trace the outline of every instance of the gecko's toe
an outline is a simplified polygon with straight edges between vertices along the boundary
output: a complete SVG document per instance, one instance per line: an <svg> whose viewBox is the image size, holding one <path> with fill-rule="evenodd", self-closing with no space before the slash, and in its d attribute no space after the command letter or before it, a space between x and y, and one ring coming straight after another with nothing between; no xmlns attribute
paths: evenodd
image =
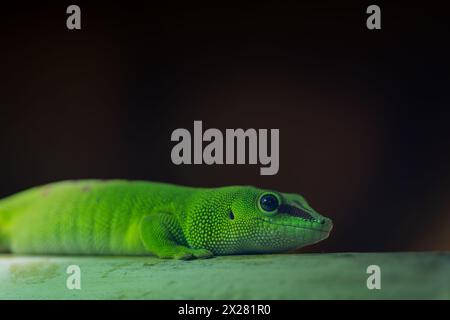
<svg viewBox="0 0 450 320"><path fill-rule="evenodd" d="M213 257L213 253L211 251L204 249L194 249L192 253L196 257L194 258L205 259Z"/></svg>
<svg viewBox="0 0 450 320"><path fill-rule="evenodd" d="M204 249L198 249L184 248L183 250L179 250L175 252L171 252L157 255L159 258L166 259L188 260L197 259L204 259L213 257L213 253L211 251Z"/></svg>
<svg viewBox="0 0 450 320"><path fill-rule="evenodd" d="M194 258L194 255L192 253L188 252L181 252L176 254L175 254L173 258L179 260L190 260Z"/></svg>

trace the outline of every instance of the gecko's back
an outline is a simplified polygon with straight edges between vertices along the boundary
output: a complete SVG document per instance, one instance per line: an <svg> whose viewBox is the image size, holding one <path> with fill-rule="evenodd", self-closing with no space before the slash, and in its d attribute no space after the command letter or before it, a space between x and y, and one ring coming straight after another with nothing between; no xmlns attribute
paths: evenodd
<svg viewBox="0 0 450 320"><path fill-rule="evenodd" d="M22 192L0 201L0 249L8 249L17 253L80 254L143 254L148 253L143 246L139 236L138 226L143 216L159 210L164 210L167 205L182 204L184 198L191 188L175 186L167 184L138 181L131 182L120 180L103 181L93 180L59 182L38 187Z"/></svg>

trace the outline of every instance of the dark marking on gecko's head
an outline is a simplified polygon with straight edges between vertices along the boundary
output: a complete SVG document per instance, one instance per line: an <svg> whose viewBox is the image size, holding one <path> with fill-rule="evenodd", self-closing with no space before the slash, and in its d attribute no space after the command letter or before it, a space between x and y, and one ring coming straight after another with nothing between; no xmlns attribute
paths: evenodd
<svg viewBox="0 0 450 320"><path fill-rule="evenodd" d="M312 244L327 238L332 228L331 220L321 215L313 209L301 195L285 193L246 186L234 186L208 190L201 192L191 208L187 212L187 236L190 246L206 248L217 254L269 252L276 252L289 250Z"/></svg>
<svg viewBox="0 0 450 320"><path fill-rule="evenodd" d="M278 213L282 214L286 214L290 215L294 217L298 217L307 221L316 221L316 219L322 224L324 224L325 220L326 219L319 218L315 218L307 211L300 206L296 206L288 204L282 204L278 209Z"/></svg>

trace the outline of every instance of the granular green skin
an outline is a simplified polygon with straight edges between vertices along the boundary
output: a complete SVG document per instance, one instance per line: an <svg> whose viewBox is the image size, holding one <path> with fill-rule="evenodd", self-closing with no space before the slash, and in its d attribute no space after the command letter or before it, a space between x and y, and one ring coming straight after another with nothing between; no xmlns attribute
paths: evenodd
<svg viewBox="0 0 450 320"><path fill-rule="evenodd" d="M311 208L302 196L244 186L233 186L217 188L194 188L153 182L114 180L108 181L82 180L60 182L30 189L9 197L0 201L0 250L25 254L154 255L163 258L190 259L232 254L281 252L312 244L327 238L332 227L331 220L323 217ZM307 212L311 220L278 211L265 212L259 204L261 196L273 193L279 200L281 205L287 205Z"/></svg>

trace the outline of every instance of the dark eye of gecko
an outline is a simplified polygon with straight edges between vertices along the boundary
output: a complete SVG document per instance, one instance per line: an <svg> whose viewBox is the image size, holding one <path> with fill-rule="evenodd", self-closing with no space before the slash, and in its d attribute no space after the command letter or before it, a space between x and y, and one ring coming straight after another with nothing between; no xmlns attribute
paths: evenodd
<svg viewBox="0 0 450 320"><path fill-rule="evenodd" d="M279 201L277 197L271 194L265 194L267 195L263 195L260 199L260 205L263 210L268 212L272 212L279 208Z"/></svg>

